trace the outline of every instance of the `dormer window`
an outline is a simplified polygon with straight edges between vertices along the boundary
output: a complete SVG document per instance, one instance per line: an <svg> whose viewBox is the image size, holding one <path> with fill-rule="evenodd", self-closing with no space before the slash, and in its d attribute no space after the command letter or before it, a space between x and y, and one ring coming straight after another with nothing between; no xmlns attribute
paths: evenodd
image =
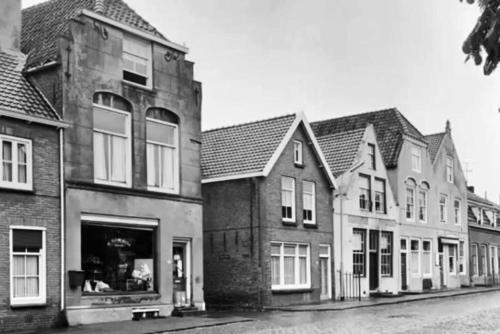
<svg viewBox="0 0 500 334"><path fill-rule="evenodd" d="M303 165L303 159L302 142L298 140L294 140L294 163L297 165Z"/></svg>
<svg viewBox="0 0 500 334"><path fill-rule="evenodd" d="M412 148L412 154L411 158L412 166L412 171L419 173L421 172L421 163L422 165L421 158L421 150L418 148Z"/></svg>
<svg viewBox="0 0 500 334"><path fill-rule="evenodd" d="M124 36L123 41L123 80L149 88L152 88L152 52L150 43L130 36Z"/></svg>

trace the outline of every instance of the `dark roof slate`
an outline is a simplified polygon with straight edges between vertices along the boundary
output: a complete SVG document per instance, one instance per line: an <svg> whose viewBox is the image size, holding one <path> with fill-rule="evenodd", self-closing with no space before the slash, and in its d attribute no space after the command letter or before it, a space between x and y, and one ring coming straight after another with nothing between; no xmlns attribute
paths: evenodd
<svg viewBox="0 0 500 334"><path fill-rule="evenodd" d="M312 122L311 126L316 136L319 137L329 134L354 130L362 128L366 128L368 124L373 124L377 137L377 142L387 168L396 167L403 139L403 134L412 138L426 143L425 137L395 108L382 110L353 115L321 121Z"/></svg>
<svg viewBox="0 0 500 334"><path fill-rule="evenodd" d="M446 132L442 132L444 133L439 133L428 135L425 136L426 139L428 143L428 147L432 163L433 162L434 162L442 141L446 134Z"/></svg>
<svg viewBox="0 0 500 334"><path fill-rule="evenodd" d="M0 51L0 109L5 108L6 110L16 112L21 114L53 120L59 120L54 110L42 96L40 92L23 76L22 70L24 66L25 56L21 54L8 53Z"/></svg>
<svg viewBox="0 0 500 334"><path fill-rule="evenodd" d="M320 137L317 137L317 140L333 175L336 177L348 170L353 164L365 132L365 128L355 130L331 134Z"/></svg>
<svg viewBox="0 0 500 334"><path fill-rule="evenodd" d="M486 199L470 191L467 192L467 197L468 201L474 201L484 205L489 206L496 208L498 208L498 205L493 202Z"/></svg>
<svg viewBox="0 0 500 334"><path fill-rule="evenodd" d="M27 63L28 68L42 65L48 62L57 60L57 44L58 38L66 32L68 21L77 16L82 9L93 10L95 0L50 0L22 10L22 25L21 48L22 52L29 55ZM165 37L132 9L122 0L105 0L105 9L103 15L111 19L138 29L155 36L166 40Z"/></svg>
<svg viewBox="0 0 500 334"><path fill-rule="evenodd" d="M275 152L296 118L295 114L284 116L206 131L202 132L202 144L201 155L202 175L203 179L244 174L262 171Z"/></svg>

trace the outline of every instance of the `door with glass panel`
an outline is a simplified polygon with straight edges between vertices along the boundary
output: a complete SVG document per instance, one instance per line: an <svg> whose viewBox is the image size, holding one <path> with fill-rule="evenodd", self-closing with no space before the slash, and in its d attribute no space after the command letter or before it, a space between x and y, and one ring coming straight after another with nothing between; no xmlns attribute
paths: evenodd
<svg viewBox="0 0 500 334"><path fill-rule="evenodd" d="M191 306L191 284L190 241L176 240L173 244L172 255L173 253L173 298L175 307Z"/></svg>
<svg viewBox="0 0 500 334"><path fill-rule="evenodd" d="M376 290L379 285L379 232L375 230L370 230L369 235L369 262L370 260L369 267L369 287L371 291Z"/></svg>
<svg viewBox="0 0 500 334"><path fill-rule="evenodd" d="M407 279L407 239L403 238L400 241L400 247L401 267L401 290L407 290L408 286Z"/></svg>
<svg viewBox="0 0 500 334"><path fill-rule="evenodd" d="M331 284L331 262L330 249L330 245L320 245L319 259L320 269L320 286L321 288L320 299L324 300L331 298L331 293L332 289Z"/></svg>

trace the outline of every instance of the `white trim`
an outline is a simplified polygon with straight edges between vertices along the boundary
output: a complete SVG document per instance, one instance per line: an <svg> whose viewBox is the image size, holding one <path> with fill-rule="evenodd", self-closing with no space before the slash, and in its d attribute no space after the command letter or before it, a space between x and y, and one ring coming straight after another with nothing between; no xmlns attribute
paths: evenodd
<svg viewBox="0 0 500 334"><path fill-rule="evenodd" d="M81 221L94 222L111 223L129 225L135 225L148 226L155 227L159 225L159 223L157 219L144 218L126 217L111 216L107 215L95 214L86 214L82 213L81 216Z"/></svg>
<svg viewBox="0 0 500 334"><path fill-rule="evenodd" d="M60 295L61 293L60 308L63 312L65 308L65 247L65 186L64 179L65 181L64 170L64 130L60 128L59 133L59 151L60 181L59 179L60 185L60 229L61 237L60 241L61 253L61 278Z"/></svg>
<svg viewBox="0 0 500 334"><path fill-rule="evenodd" d="M58 120L51 120L24 114L18 112L13 109L5 107L0 108L0 116L8 117L35 123L47 125L64 128L68 128L71 124Z"/></svg>
<svg viewBox="0 0 500 334"><path fill-rule="evenodd" d="M422 240L418 238L412 238L410 237L409 247L410 261L410 275L413 277L417 277L421 275L422 271L421 265L422 245ZM418 272L413 272L412 268L413 264L413 256L412 256L415 251L418 255L418 262L417 260L418 266ZM418 243L418 250L416 250L416 251L412 249L412 241L417 241ZM432 254L431 257L432 259Z"/></svg>
<svg viewBox="0 0 500 334"><path fill-rule="evenodd" d="M9 235L9 251L10 271L9 275L10 295L10 305L15 306L19 306L44 305L46 302L46 228L37 226L10 226ZM14 268L14 264L13 259L14 255L13 246L13 230L34 230L42 232L42 247L37 254L39 259L38 265L39 267L39 284L38 289L39 295L36 297L14 297L14 282L13 278ZM25 253L28 254L34 255L34 253Z"/></svg>
<svg viewBox="0 0 500 334"><path fill-rule="evenodd" d="M213 177L205 179L202 179L202 184L227 181L239 179L257 177L264 177L266 176L263 172L254 172L250 173L247 173L230 175L226 176Z"/></svg>
<svg viewBox="0 0 500 334"><path fill-rule="evenodd" d="M0 187L12 189L26 190L29 191L33 190L33 143L32 139L23 138L0 134ZM3 181L3 165L2 160L3 152L3 140L12 143L11 149L12 149L11 165L12 169L12 181ZM26 148L26 183L19 182L18 167L19 167L18 156L18 144L24 145Z"/></svg>
<svg viewBox="0 0 500 334"><path fill-rule="evenodd" d="M193 304L192 295L192 251L191 246L192 248L192 243L191 239L187 238L173 237L172 244L172 248L174 243L179 243L185 245L185 258L186 264L185 262L186 290L186 300Z"/></svg>
<svg viewBox="0 0 500 334"><path fill-rule="evenodd" d="M326 258L327 260L327 296L323 296L326 297L323 299L331 299L332 297L332 289L331 268L331 245L329 244L320 244L319 247L321 250L321 247L327 247L328 249L328 254L321 254L321 251L319 254L320 259L322 258ZM321 276L321 263L319 267L320 271L320 278ZM322 299L321 296L321 286L320 289L320 299Z"/></svg>
<svg viewBox="0 0 500 334"><path fill-rule="evenodd" d="M269 246L280 244L280 253L279 257L280 261L280 285L273 285L271 280L271 290L277 291L284 290L294 290L307 289L311 288L311 270L310 251L311 245L307 243L287 242L271 241ZM295 245L294 264L294 279L300 280L300 267L299 260L301 257L299 254L299 246L307 246L306 263L306 284L292 284L286 285L284 282L284 272L285 274L284 265L284 245ZM272 257L272 250L270 250L270 257ZM272 281L272 274L271 279Z"/></svg>
<svg viewBox="0 0 500 334"><path fill-rule="evenodd" d="M298 140L294 140L293 142L294 152L294 163L299 165L303 165L303 145L302 141ZM297 156L297 152L298 154L298 159Z"/></svg>
<svg viewBox="0 0 500 334"><path fill-rule="evenodd" d="M304 211L304 203L305 203L304 199L304 195L307 194L312 195L312 207L311 209L312 213L311 218L313 219L309 220L303 219L303 223L307 225L316 225L316 186L315 182L303 180L302 183L302 206ZM304 183L308 183L312 185L312 193L308 193L304 191Z"/></svg>
<svg viewBox="0 0 500 334"><path fill-rule="evenodd" d="M411 170L416 173L421 173L422 171L422 149L420 148L412 147L411 150ZM414 157L417 157L418 155L418 166L414 166Z"/></svg>
<svg viewBox="0 0 500 334"><path fill-rule="evenodd" d="M433 246L432 239L428 239L424 238L423 240L422 238L421 246L422 258L424 254L425 253L429 252L429 259L430 263L429 264L429 268L430 272L425 274L422 267L422 276L427 278L428 277L432 277L433 273ZM425 251L423 246L424 242L429 242L430 246L430 250L429 251Z"/></svg>
<svg viewBox="0 0 500 334"><path fill-rule="evenodd" d="M89 10L83 9L81 12L81 14L108 24L112 26L132 34L148 40L170 48L172 48L183 53L188 53L189 49L186 47L173 42L168 41L134 28L128 25L121 23Z"/></svg>

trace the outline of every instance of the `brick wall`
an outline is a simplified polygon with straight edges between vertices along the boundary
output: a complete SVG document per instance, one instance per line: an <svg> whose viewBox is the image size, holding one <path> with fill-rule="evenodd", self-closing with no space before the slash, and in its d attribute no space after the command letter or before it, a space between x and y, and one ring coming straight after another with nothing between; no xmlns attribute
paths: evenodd
<svg viewBox="0 0 500 334"><path fill-rule="evenodd" d="M59 139L57 130L52 127L3 118L0 121L0 134L32 139L33 159L33 192L24 192L0 189L0 332L5 332L13 330L24 330L51 327L58 321L60 301L60 269L61 263L60 254L60 219L59 178ZM32 308L11 308L9 300L10 296L9 229L10 225L42 226L46 228L46 262L47 274L46 278L47 306Z"/></svg>

